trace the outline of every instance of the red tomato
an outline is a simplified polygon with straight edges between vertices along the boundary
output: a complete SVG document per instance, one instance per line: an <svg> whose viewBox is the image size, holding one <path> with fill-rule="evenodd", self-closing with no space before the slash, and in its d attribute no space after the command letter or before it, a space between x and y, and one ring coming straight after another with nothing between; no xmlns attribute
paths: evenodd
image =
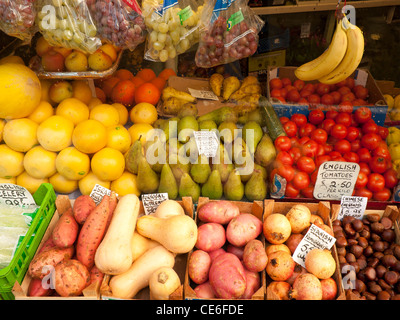
<svg viewBox="0 0 400 320"><path fill-rule="evenodd" d="M304 126L300 127L299 132L299 136L302 137L308 137L312 134L310 133L316 129L316 126L310 123L306 123Z"/></svg>
<svg viewBox="0 0 400 320"><path fill-rule="evenodd" d="M335 110L331 109L333 110L328 110L326 113L326 119L330 119L335 120L337 116L340 113L336 110Z"/></svg>
<svg viewBox="0 0 400 320"><path fill-rule="evenodd" d="M358 163L359 161L359 157L357 153L350 151L347 152L343 154L343 158L348 162Z"/></svg>
<svg viewBox="0 0 400 320"><path fill-rule="evenodd" d="M294 198L298 197L300 193L299 189L295 188L292 183L293 182L288 182L290 183L287 183L285 191L285 197L290 198Z"/></svg>
<svg viewBox="0 0 400 320"><path fill-rule="evenodd" d="M352 113L353 109L353 104L349 101L341 101L339 104L339 112L343 112Z"/></svg>
<svg viewBox="0 0 400 320"><path fill-rule="evenodd" d="M369 94L368 89L360 85L357 85L354 89L355 96L360 99L365 100L367 99Z"/></svg>
<svg viewBox="0 0 400 320"><path fill-rule="evenodd" d="M314 190L314 186L311 185L301 190L301 195L305 197L306 198L310 198L310 199L314 197L313 194Z"/></svg>
<svg viewBox="0 0 400 320"><path fill-rule="evenodd" d="M377 133L378 135L378 129L379 129L378 125L373 121L375 120L368 120L367 122L362 125L361 129L363 134L372 133Z"/></svg>
<svg viewBox="0 0 400 320"><path fill-rule="evenodd" d="M292 147L300 145L299 144L299 140L297 136L293 137L290 137Z"/></svg>
<svg viewBox="0 0 400 320"><path fill-rule="evenodd" d="M356 139L356 140L350 142L351 144L351 151L356 152L361 148L361 144L360 139Z"/></svg>
<svg viewBox="0 0 400 320"><path fill-rule="evenodd" d="M355 85L355 81L354 78L349 77L345 80L346 82L347 87L350 87L348 88L353 89Z"/></svg>
<svg viewBox="0 0 400 320"><path fill-rule="evenodd" d="M385 172L387 168L387 161L384 157L378 156L372 156L368 164L372 172L381 174Z"/></svg>
<svg viewBox="0 0 400 320"><path fill-rule="evenodd" d="M377 192L382 190L385 186L385 180L383 176L381 174L377 173L371 173L368 178L367 188L371 191L373 192Z"/></svg>
<svg viewBox="0 0 400 320"><path fill-rule="evenodd" d="M277 173L278 169L276 168L274 168L270 173L270 180L273 181L275 176Z"/></svg>
<svg viewBox="0 0 400 320"><path fill-rule="evenodd" d="M360 138L361 134L361 132L359 128L358 127L354 127L350 126L347 130L347 134L346 139L350 142Z"/></svg>
<svg viewBox="0 0 400 320"><path fill-rule="evenodd" d="M325 155L325 150L324 145L320 144L318 144L317 153L316 151L315 157L316 157L320 156Z"/></svg>
<svg viewBox="0 0 400 320"><path fill-rule="evenodd" d="M343 112L339 112L339 113L336 118L335 121L337 124L342 124L347 127L350 127L352 121L350 113Z"/></svg>
<svg viewBox="0 0 400 320"><path fill-rule="evenodd" d="M334 150L340 152L343 156L346 153L351 151L351 146L350 142L344 139L340 140L334 145Z"/></svg>
<svg viewBox="0 0 400 320"><path fill-rule="evenodd" d="M283 116L279 118L282 125L289 121L290 119L287 117Z"/></svg>
<svg viewBox="0 0 400 320"><path fill-rule="evenodd" d="M307 98L313 93L309 90L303 88L300 92L301 99L302 98L303 98L307 99L307 103L308 101L308 99Z"/></svg>
<svg viewBox="0 0 400 320"><path fill-rule="evenodd" d="M294 188L298 189L299 190L306 188L310 183L310 179L309 175L305 172L300 171L296 173L294 178L292 181Z"/></svg>
<svg viewBox="0 0 400 320"><path fill-rule="evenodd" d="M331 91L330 94L332 97L334 101L334 103L332 104L338 105L341 101L341 94L337 91Z"/></svg>
<svg viewBox="0 0 400 320"><path fill-rule="evenodd" d="M316 170L311 174L310 179L310 183L311 185L315 185L318 175L318 169Z"/></svg>
<svg viewBox="0 0 400 320"><path fill-rule="evenodd" d="M303 105L308 105L309 103L307 99L302 97L301 97L297 103Z"/></svg>
<svg viewBox="0 0 400 320"><path fill-rule="evenodd" d="M311 132L310 137L313 140L319 144L325 144L328 138L328 134L324 129L320 128L316 128L315 130Z"/></svg>
<svg viewBox="0 0 400 320"><path fill-rule="evenodd" d="M341 153L337 151L333 151L329 153L329 157L330 156L332 161L337 161L337 159L342 158Z"/></svg>
<svg viewBox="0 0 400 320"><path fill-rule="evenodd" d="M325 105L331 105L335 104L335 101L332 95L328 93L323 95L322 95L321 99L321 103Z"/></svg>
<svg viewBox="0 0 400 320"><path fill-rule="evenodd" d="M282 97L281 90L282 89L272 89L270 92L270 96L274 98L278 98Z"/></svg>
<svg viewBox="0 0 400 320"><path fill-rule="evenodd" d="M288 90L285 88L281 88L280 91L281 97L285 99L286 99L287 94Z"/></svg>
<svg viewBox="0 0 400 320"><path fill-rule="evenodd" d="M311 111L308 116L308 119L311 124L316 125L320 124L325 118L325 116L322 110L318 109L315 109Z"/></svg>
<svg viewBox="0 0 400 320"><path fill-rule="evenodd" d="M373 200L380 201L388 201L390 199L391 195L391 191L387 188L383 188L383 189L377 192L373 193Z"/></svg>
<svg viewBox="0 0 400 320"><path fill-rule="evenodd" d="M371 156L370 151L366 148L360 148L357 152L357 153L359 157L359 162L362 162L369 163Z"/></svg>
<svg viewBox="0 0 400 320"><path fill-rule="evenodd" d="M303 114L298 114L296 113L291 116L290 120L296 123L297 127L299 128L307 123L307 117Z"/></svg>
<svg viewBox="0 0 400 320"><path fill-rule="evenodd" d="M321 99L319 95L315 94L312 94L307 97L308 102L312 105L317 105L321 103Z"/></svg>
<svg viewBox="0 0 400 320"><path fill-rule="evenodd" d="M366 186L368 182L368 175L363 172L359 172L355 185L355 188L358 189L366 187Z"/></svg>
<svg viewBox="0 0 400 320"><path fill-rule="evenodd" d="M349 92L341 96L341 102L353 102L356 98L356 96L351 92Z"/></svg>
<svg viewBox="0 0 400 320"><path fill-rule="evenodd" d="M320 168L318 167L323 163L331 160L331 159L330 155L320 155L322 156L317 156L315 160L315 161L316 168Z"/></svg>
<svg viewBox="0 0 400 320"><path fill-rule="evenodd" d="M285 98L281 96L281 97L274 98L280 101L282 102L280 103L286 103L286 99Z"/></svg>
<svg viewBox="0 0 400 320"><path fill-rule="evenodd" d="M282 78L281 81L284 87L289 86L287 85L292 85L292 83L290 79L286 77L284 78Z"/></svg>
<svg viewBox="0 0 400 320"><path fill-rule="evenodd" d="M315 85L311 83L307 83L306 85L305 83L304 89L311 91L312 95L313 94L315 93L315 89L316 89Z"/></svg>
<svg viewBox="0 0 400 320"><path fill-rule="evenodd" d="M300 158L302 154L301 153L301 149L298 147L292 147L290 151L289 152L289 153L291 156L294 162L295 164L299 158Z"/></svg>
<svg viewBox="0 0 400 320"><path fill-rule="evenodd" d="M295 174L295 170L292 166L288 165L283 165L276 168L278 169L277 173L281 176L286 179L287 182L289 182L293 180Z"/></svg>
<svg viewBox="0 0 400 320"><path fill-rule="evenodd" d="M369 199L368 200L372 199L373 194L370 190L365 187L364 188L356 189L355 194L355 196L361 197L365 197Z"/></svg>
<svg viewBox="0 0 400 320"><path fill-rule="evenodd" d="M347 85L346 79L344 80L343 80L335 84L337 88L339 88Z"/></svg>
<svg viewBox="0 0 400 320"><path fill-rule="evenodd" d="M287 91L288 92L293 89L297 89L296 90L298 89L292 85L289 85L285 86L285 88Z"/></svg>
<svg viewBox="0 0 400 320"><path fill-rule="evenodd" d="M371 171L369 167L368 163L364 162L360 162L359 164L360 168L360 172L364 172L367 176L371 173Z"/></svg>
<svg viewBox="0 0 400 320"><path fill-rule="evenodd" d="M328 133L326 134L330 134L332 128L335 124L335 121L333 119L327 118L321 123L320 127Z"/></svg>
<svg viewBox="0 0 400 320"><path fill-rule="evenodd" d="M349 87L345 86L341 86L337 91L343 96L344 95L352 91L351 90Z"/></svg>
<svg viewBox="0 0 400 320"><path fill-rule="evenodd" d="M392 189L397 186L398 182L397 173L397 171L391 168L392 169L388 169L383 175L385 179L385 187L391 189Z"/></svg>
<svg viewBox="0 0 400 320"><path fill-rule="evenodd" d="M347 134L347 127L342 124L336 124L332 127L331 132L331 136L337 139L342 139L346 138Z"/></svg>
<svg viewBox="0 0 400 320"><path fill-rule="evenodd" d="M275 160L277 165L293 165L294 162L292 157L288 151L281 151L279 152L278 152L276 157Z"/></svg>
<svg viewBox="0 0 400 320"><path fill-rule="evenodd" d="M316 86L316 93L322 97L323 95L328 94L329 94L330 90L330 86L326 84L320 83L319 82Z"/></svg>
<svg viewBox="0 0 400 320"><path fill-rule="evenodd" d="M363 135L361 139L361 146L370 150L372 150L379 146L381 139L379 135L375 133L368 133L364 135Z"/></svg>
<svg viewBox="0 0 400 320"><path fill-rule="evenodd" d="M356 109L354 113L355 119L357 123L361 124L365 123L371 119L372 115L372 111L367 107L360 107Z"/></svg>
<svg viewBox="0 0 400 320"><path fill-rule="evenodd" d="M305 156L301 156L296 163L296 165L298 169L307 173L311 173L315 170L316 166L314 161L311 157Z"/></svg>
<svg viewBox="0 0 400 320"><path fill-rule="evenodd" d="M387 136L389 135L389 131L387 127L379 126L378 127L378 136L379 134L382 140L386 140Z"/></svg>
<svg viewBox="0 0 400 320"><path fill-rule="evenodd" d="M310 157L315 157L316 153L317 155L318 147L318 143L312 140L310 140L305 143L301 145L301 149L302 155L304 155Z"/></svg>
<svg viewBox="0 0 400 320"><path fill-rule="evenodd" d="M282 79L276 78L270 80L269 85L271 90L274 89L281 89L283 86L283 84L281 80Z"/></svg>
<svg viewBox="0 0 400 320"><path fill-rule="evenodd" d="M298 90L297 89L293 89L289 91L288 92L286 96L286 99L291 102L298 102L300 98L301 98Z"/></svg>
<svg viewBox="0 0 400 320"><path fill-rule="evenodd" d="M391 161L391 156L388 148L386 144L386 142L385 142L381 145L380 145L376 148L372 150L372 155L375 156L379 156L384 158L389 161ZM383 145L384 144L386 145Z"/></svg>
<svg viewBox="0 0 400 320"><path fill-rule="evenodd" d="M297 79L293 82L293 86L299 91L300 91L304 88L305 84L303 80Z"/></svg>
<svg viewBox="0 0 400 320"><path fill-rule="evenodd" d="M291 147L291 141L289 137L287 136L280 136L275 139L274 144L277 151L289 151Z"/></svg>
<svg viewBox="0 0 400 320"><path fill-rule="evenodd" d="M297 132L297 125L292 121L287 121L283 126L283 128L285 131L288 137L291 137L296 136Z"/></svg>

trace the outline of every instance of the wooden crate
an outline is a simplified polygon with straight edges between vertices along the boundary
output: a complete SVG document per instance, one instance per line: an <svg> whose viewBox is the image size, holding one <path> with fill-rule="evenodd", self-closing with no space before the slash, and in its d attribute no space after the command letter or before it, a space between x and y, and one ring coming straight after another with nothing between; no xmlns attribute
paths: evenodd
<svg viewBox="0 0 400 320"><path fill-rule="evenodd" d="M369 214L378 214L382 217L389 217L394 223L394 229L396 234L396 238L395 242L400 245L400 237L399 222L400 212L398 207L394 205L387 205L385 209L379 210L373 209L369 209L365 210L364 215L365 216ZM331 221L334 221L338 216L340 212L340 205L332 205L331 216ZM353 293L351 289L346 289L344 290L347 300L361 300Z"/></svg>
<svg viewBox="0 0 400 320"><path fill-rule="evenodd" d="M28 290L30 283L32 279L27 272L21 285L17 282L14 284L12 292L15 296L15 300L73 300L99 300L100 296L100 283L93 283L83 290L83 296L71 297L50 296L40 297L31 297L27 295ZM58 195L55 202L56 204L56 211L46 231L38 248L38 251L49 238L60 216L73 205L74 200L70 200L68 196L64 195Z"/></svg>
<svg viewBox="0 0 400 320"><path fill-rule="evenodd" d="M185 277L186 264L187 260L187 254L178 254L175 258L175 262L174 269L177 273L181 281L181 286L177 289L170 295L169 300L183 300L183 285ZM113 295L111 290L109 286L109 282L112 276L106 274L100 287L100 300L122 300L117 297ZM181 201L176 201L183 207L185 214L194 219L194 205L191 197L183 197ZM150 300L150 295L149 288L147 287L138 292L136 296L131 299L121 299L123 300ZM144 209L141 201L139 216L144 215Z"/></svg>
<svg viewBox="0 0 400 320"><path fill-rule="evenodd" d="M331 207L329 201L322 201L315 203L301 203L310 209L311 213L320 216L323 220L325 224L332 228L331 219ZM272 200L264 200L264 212L263 219L274 213L280 213L286 215L288 212L294 205L299 204L298 202L279 202ZM342 281L338 266L339 266L337 252L335 244L331 250L333 258L334 258L337 266L335 273L332 277L336 282L338 287L337 300L345 300L344 289L343 291ZM277 296L268 289L268 284L271 280L267 275L266 300L281 300Z"/></svg>
<svg viewBox="0 0 400 320"><path fill-rule="evenodd" d="M230 201L238 206L241 213L251 213L262 221L263 213L263 202L261 201L246 202L238 201ZM225 300L223 299L203 299L197 297L193 287L193 284L189 277L188 272L188 263L186 263L186 268L184 286L184 298L187 300ZM251 300L264 300L265 296L265 280L266 278L264 270L261 274L261 286L253 295ZM197 211L205 204L211 201L219 201L217 200L211 200L206 197L200 197L198 201ZM260 235L260 239L265 245L265 241L262 234ZM192 250L189 254L187 258L189 260L190 256L194 250ZM195 218L197 224L198 223L197 214Z"/></svg>

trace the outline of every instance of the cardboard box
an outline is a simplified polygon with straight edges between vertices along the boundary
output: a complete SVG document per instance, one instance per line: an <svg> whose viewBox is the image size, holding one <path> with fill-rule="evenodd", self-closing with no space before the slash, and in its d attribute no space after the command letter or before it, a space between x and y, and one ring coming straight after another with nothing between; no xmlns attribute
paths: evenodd
<svg viewBox="0 0 400 320"><path fill-rule="evenodd" d="M150 300L150 292L148 287L144 288L138 292L136 296L131 299L121 299L117 297L113 296L112 292L109 286L109 282L112 276L110 275L105 275L99 291L100 291L100 299L103 300ZM183 285L185 277L187 254L178 254L175 258L175 262L174 269L177 273L181 281L181 286L170 295L170 300L183 300ZM178 203L184 208L185 214L194 219L194 205L191 197L183 197ZM139 216L144 215L144 209L141 201L141 208L140 206Z"/></svg>
<svg viewBox="0 0 400 320"><path fill-rule="evenodd" d="M301 203L310 209L311 213L320 216L326 225L328 225L332 230L331 218L331 207L329 201L321 201L317 203ZM299 203L295 202L277 202L273 200L264 200L264 213L263 218L264 220L270 215L274 213L278 213L286 215L289 211L294 205ZM342 284L342 281L338 266L339 266L337 253L335 244L331 250L332 255L335 260L337 268L333 276L332 277L335 281L337 285L338 290L337 295L337 300L345 300L344 292ZM268 289L268 285L271 281L267 274L266 291L266 300L281 300L275 294Z"/></svg>
<svg viewBox="0 0 400 320"><path fill-rule="evenodd" d="M364 217L370 214L379 214L380 217L389 217L394 223L394 229L396 236L395 243L400 245L400 240L399 221L400 213L398 207L392 205L388 205L385 209L379 210L373 209L365 210ZM343 283L344 290L347 300L362 300L355 294L351 288L347 288L348 285ZM340 211L340 205L333 204L331 212L331 220L332 222L337 219ZM342 277L342 274L339 275Z"/></svg>
<svg viewBox="0 0 400 320"><path fill-rule="evenodd" d="M369 102L374 106L366 106L372 110L372 117L378 125L384 125L388 108L381 91L379 87L368 70L357 69L353 75L356 85L359 84L363 85L369 90ZM273 99L273 106L279 117L284 116L290 117L293 113L300 113L308 115L310 109L308 105L288 104L283 104L275 99ZM267 97L270 98L269 81L277 77L282 78L288 77L293 82L296 78L294 72L297 67L275 67L268 70ZM330 108L322 104L315 107L323 110L327 110ZM310 83L316 83L319 81L310 81ZM360 107L362 106L356 106L354 110Z"/></svg>
<svg viewBox="0 0 400 320"><path fill-rule="evenodd" d="M248 62L248 70L249 74L260 75L267 74L268 69L272 67L280 67L285 66L286 58L286 50L278 50L264 53L263 53L249 57Z"/></svg>
<svg viewBox="0 0 400 320"><path fill-rule="evenodd" d="M236 201L230 201L239 207L241 213L251 213L262 221L263 213L263 201L246 202ZM184 298L187 300L206 300L201 298L198 298L194 290L195 285L190 279L188 273L188 267L186 267L184 287ZM261 274L261 286L253 295L251 300L264 300L265 294L265 270ZM206 197L200 197L198 203L197 207L197 211L205 204L211 201L219 201L217 200L211 200ZM187 259L189 260L190 256L195 249L189 253ZM262 234L261 235L260 240L264 242ZM196 221L198 225L197 215L196 214ZM209 299L212 300L223 300L221 299ZM188 266L188 262L186 265Z"/></svg>

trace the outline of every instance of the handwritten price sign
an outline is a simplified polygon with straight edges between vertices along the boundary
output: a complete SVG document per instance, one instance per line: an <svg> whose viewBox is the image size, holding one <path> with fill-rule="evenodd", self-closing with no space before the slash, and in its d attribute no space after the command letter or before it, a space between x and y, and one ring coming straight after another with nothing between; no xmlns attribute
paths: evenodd
<svg viewBox="0 0 400 320"><path fill-rule="evenodd" d="M158 207L163 201L168 200L168 193L155 193L151 194L143 194L141 197L146 216L147 215L154 213Z"/></svg>

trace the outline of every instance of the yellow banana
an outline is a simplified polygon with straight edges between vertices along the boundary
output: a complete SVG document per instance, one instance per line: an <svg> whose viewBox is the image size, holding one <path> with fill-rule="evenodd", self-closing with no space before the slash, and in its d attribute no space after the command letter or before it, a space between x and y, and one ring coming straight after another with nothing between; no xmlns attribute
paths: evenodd
<svg viewBox="0 0 400 320"><path fill-rule="evenodd" d="M318 79L321 83L328 84L334 84L346 79L348 77L356 70L361 61L364 51L364 39L362 31L357 26L352 24L346 19L347 25L346 33L348 41L347 49L345 55L340 63L333 71L326 75Z"/></svg>
<svg viewBox="0 0 400 320"><path fill-rule="evenodd" d="M343 58L346 52L347 46L347 38L346 33L342 26L341 19L337 23L336 29L331 42L329 46L322 55L315 59L302 65L295 70L295 74L298 79L305 81L315 80L320 78L324 76L334 70L339 64Z"/></svg>

